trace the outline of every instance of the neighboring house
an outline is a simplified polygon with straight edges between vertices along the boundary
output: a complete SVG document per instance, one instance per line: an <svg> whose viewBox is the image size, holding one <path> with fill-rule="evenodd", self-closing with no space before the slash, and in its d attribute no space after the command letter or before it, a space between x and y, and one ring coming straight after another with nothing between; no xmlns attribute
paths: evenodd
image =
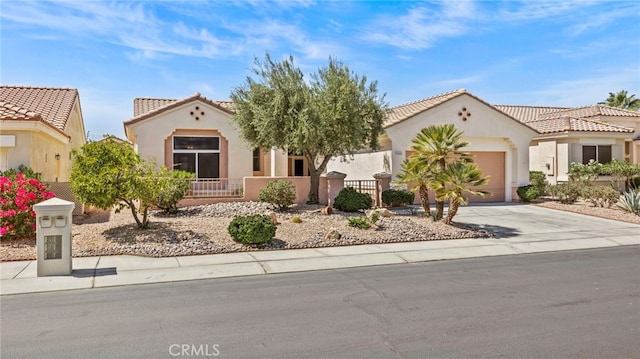
<svg viewBox="0 0 640 359"><path fill-rule="evenodd" d="M72 163L72 150L78 149L86 143L86 137L78 90L67 88L52 88L13 86L0 86L0 171L24 165L31 167L35 172L40 174L41 181L51 184L53 192L59 197L69 200L73 200L68 184L70 178ZM76 204L76 212L82 212L82 207Z"/></svg>
<svg viewBox="0 0 640 359"><path fill-rule="evenodd" d="M195 92L193 96L179 99L134 98L134 117L124 122L125 133L128 141L132 143L135 149L144 159L154 161L171 169L185 170L196 174L197 178L203 180L228 179L241 179L248 176L304 176L308 174L306 163L301 157L288 154L279 150L266 151L251 148L249 144L241 138L231 119L234 114L231 101L213 101Z"/></svg>
<svg viewBox="0 0 640 359"><path fill-rule="evenodd" d="M399 173L402 162L410 153L411 141L422 128L436 124L452 123L463 132L463 140L470 143L467 148L485 174L490 176L489 184L482 188L494 194L486 198L473 198L473 201L511 201L517 198L516 191L518 187L529 183L529 170L545 171L551 184L568 180L567 172L571 162L587 163L591 159L607 162L613 159L628 159L637 164L640 158L640 112L630 111L599 105L575 108L568 108L492 105L462 89L447 93L402 105L392 108L384 124L386 133L380 140L380 151L358 153L346 162L336 158L329 163L328 170L348 173L348 178L369 179L373 174L384 171L389 172L395 177Z"/></svg>
<svg viewBox="0 0 640 359"><path fill-rule="evenodd" d="M569 181L567 173L572 162L587 164L591 160L596 160L602 163L607 163L613 159L626 160L632 163L640 163L640 142L638 138L640 131L640 112L627 110L601 105L596 105L572 108L495 105L496 108L510 115L535 129L539 134L532 139L529 153L530 169L546 173L550 184Z"/></svg>

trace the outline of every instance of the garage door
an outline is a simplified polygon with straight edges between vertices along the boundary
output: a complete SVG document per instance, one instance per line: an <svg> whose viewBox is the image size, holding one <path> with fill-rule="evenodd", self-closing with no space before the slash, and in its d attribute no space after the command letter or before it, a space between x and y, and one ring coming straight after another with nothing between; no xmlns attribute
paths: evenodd
<svg viewBox="0 0 640 359"><path fill-rule="evenodd" d="M490 192L493 195L486 197L470 196L470 203L487 202L503 202L505 199L505 152L470 152L475 162L482 171L485 176L490 176L488 184L477 188L483 190Z"/></svg>

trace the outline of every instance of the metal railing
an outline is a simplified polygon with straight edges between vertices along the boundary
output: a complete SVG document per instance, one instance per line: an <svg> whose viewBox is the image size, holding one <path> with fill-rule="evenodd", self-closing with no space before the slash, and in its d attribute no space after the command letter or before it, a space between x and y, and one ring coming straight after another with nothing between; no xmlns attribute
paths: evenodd
<svg viewBox="0 0 640 359"><path fill-rule="evenodd" d="M352 187L361 193L365 193L370 195L371 197L375 199L377 195L376 189L377 187L376 180L344 180L344 187Z"/></svg>
<svg viewBox="0 0 640 359"><path fill-rule="evenodd" d="M191 187L186 197L208 197L231 198L240 198L244 196L243 179L241 178L217 178L215 179L197 179L191 180Z"/></svg>

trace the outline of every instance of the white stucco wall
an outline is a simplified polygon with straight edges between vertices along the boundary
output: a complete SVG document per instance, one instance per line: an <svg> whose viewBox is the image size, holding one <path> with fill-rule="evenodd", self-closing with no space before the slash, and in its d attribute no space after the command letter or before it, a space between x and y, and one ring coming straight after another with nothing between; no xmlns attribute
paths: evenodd
<svg viewBox="0 0 640 359"><path fill-rule="evenodd" d="M327 165L327 172L335 171L347 174L347 179L353 179L366 180L373 179L373 174L391 171L391 163L392 153L391 149L386 151L370 152L357 153L352 156L348 156L346 160L339 158L332 158Z"/></svg>
<svg viewBox="0 0 640 359"><path fill-rule="evenodd" d="M135 140L135 149L145 159L155 161L159 164L165 163L165 141L176 129L187 130L217 130L228 142L228 178L239 178L252 175L252 150L245 141L241 139L239 134L233 126L231 119L231 115L199 100L194 101L158 114L158 115L128 126L133 135L128 137ZM191 113L196 111L199 118L197 121ZM202 111L205 115L199 115ZM200 108L195 111L195 107Z"/></svg>

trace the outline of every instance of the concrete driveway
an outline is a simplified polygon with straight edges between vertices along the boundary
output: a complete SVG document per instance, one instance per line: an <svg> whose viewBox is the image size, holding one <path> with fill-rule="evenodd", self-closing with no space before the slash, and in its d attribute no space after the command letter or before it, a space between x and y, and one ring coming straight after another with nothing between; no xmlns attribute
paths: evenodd
<svg viewBox="0 0 640 359"><path fill-rule="evenodd" d="M636 244L640 238L640 225L589 216L529 205L514 203L499 203L497 204L480 204L461 207L453 222L468 224L477 228L483 228L496 233L496 237L504 241L514 242L545 241L583 239L595 242L603 240L614 241L620 244Z"/></svg>

